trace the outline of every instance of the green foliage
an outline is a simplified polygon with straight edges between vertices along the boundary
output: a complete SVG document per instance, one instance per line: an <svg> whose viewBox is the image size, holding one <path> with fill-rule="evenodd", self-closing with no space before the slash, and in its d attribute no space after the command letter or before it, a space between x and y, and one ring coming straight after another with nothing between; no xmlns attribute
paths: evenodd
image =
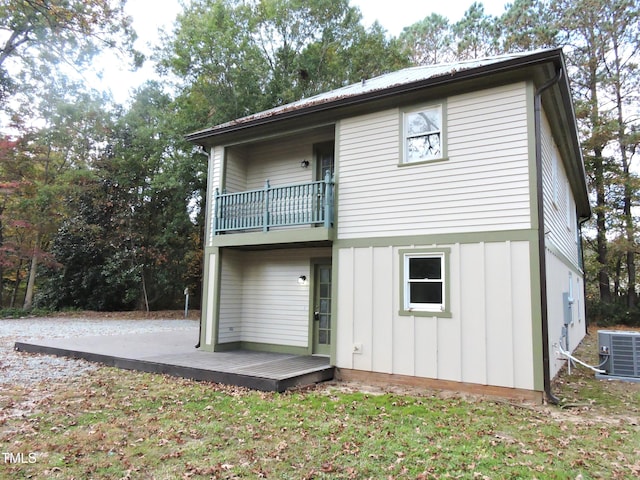
<svg viewBox="0 0 640 480"><path fill-rule="evenodd" d="M638 306L630 307L625 304L618 301L614 303L601 301L597 300L588 301L586 307L589 320L598 326L605 327L607 326L622 325L634 327L640 327L640 309Z"/></svg>
<svg viewBox="0 0 640 480"><path fill-rule="evenodd" d="M557 47L558 26L546 0L515 0L512 4L508 4L504 13L500 18L503 34L502 42L504 51L510 52L519 51L529 51L542 48Z"/></svg>
<svg viewBox="0 0 640 480"><path fill-rule="evenodd" d="M0 196L0 305L18 305L36 286L35 272L46 276L46 287L39 292L40 302L61 307L87 301L96 309L118 304L123 308L162 308L180 303L185 285L199 293L207 167L207 158L182 141L184 134L413 64L425 64L551 46L565 46L591 192L595 202L595 221L585 229L589 297L616 304L637 305L636 276L638 178L633 169L640 133L637 116L638 95L638 3L632 0L514 0L500 17L486 16L482 2L473 2L458 23L434 14L407 26L398 39L390 37L379 24L364 28L360 11L346 0L195 0L177 17L173 32L164 35L155 55L160 80L140 87L127 108L112 105L106 97L62 76L59 63L84 65L102 48L114 49L140 61L132 46L135 35L119 1L105 0L45 2L7 0L0 3L0 29L8 40L0 51L0 104L10 115L14 136L0 142L0 190L14 193ZM5 67L9 59L18 67L9 74ZM73 292L83 292L79 301Z"/></svg>
<svg viewBox="0 0 640 480"><path fill-rule="evenodd" d="M431 15L405 28L401 34L399 40L407 51L412 63L418 65L430 65L449 61L454 58L453 45L453 33L448 19L436 13L432 13Z"/></svg>
<svg viewBox="0 0 640 480"><path fill-rule="evenodd" d="M177 99L179 115L185 126L190 125L192 130L220 123L289 102L407 65L397 42L387 39L379 25L375 25L368 31L360 24L361 14L345 0L336 1L328 0L266 0L259 2L240 2L220 0L199 0L192 3L178 19L174 36L165 38L163 47L158 53L160 67L181 79L181 93Z"/></svg>
<svg viewBox="0 0 640 480"><path fill-rule="evenodd" d="M4 308L0 310L0 320L5 319L12 319L28 317L43 317L47 316L53 312L49 309L45 308L33 308L27 311L22 308Z"/></svg>
<svg viewBox="0 0 640 480"><path fill-rule="evenodd" d="M56 73L60 64L74 65L78 68L87 65L96 54L106 48L132 56L136 65L141 64L142 56L132 48L136 36L131 27L131 20L124 12L124 1L114 0L3 0L0 4L0 31L3 43L0 49L0 107L10 94L32 92L43 86L42 79ZM7 69L8 59L12 62L11 70Z"/></svg>
<svg viewBox="0 0 640 480"><path fill-rule="evenodd" d="M130 293L139 285L139 277L127 253L126 247L119 243L113 243L112 228L112 213L108 205L108 187L96 180L75 198L70 198L78 213L64 221L52 242L51 251L60 266L44 269L45 280L36 298L37 305L53 309L61 309L67 307L90 310L120 310L133 308L138 297Z"/></svg>
<svg viewBox="0 0 640 480"><path fill-rule="evenodd" d="M499 24L496 19L484 13L484 7L482 3L474 2L465 13L463 18L453 26L453 32L457 42L457 57L462 60L479 58L494 55L500 52L499 42L500 28Z"/></svg>

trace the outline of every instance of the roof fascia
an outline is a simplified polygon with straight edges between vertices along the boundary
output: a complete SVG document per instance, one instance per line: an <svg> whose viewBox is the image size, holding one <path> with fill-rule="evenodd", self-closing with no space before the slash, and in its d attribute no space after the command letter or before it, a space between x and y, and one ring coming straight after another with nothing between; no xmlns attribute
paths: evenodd
<svg viewBox="0 0 640 480"><path fill-rule="evenodd" d="M189 141L204 146L225 142L221 137L238 135L243 137L247 135L245 131L291 120L297 122L306 117L325 114L331 111L357 106L375 101L383 101L388 98L404 95L427 88L446 85L515 71L525 68L532 67L549 62L563 66L561 49L553 49L474 68L462 70L450 74L395 86L362 94L339 98L322 103L305 106L295 109L276 112L272 115L260 117L251 120L234 122L188 134L185 138Z"/></svg>

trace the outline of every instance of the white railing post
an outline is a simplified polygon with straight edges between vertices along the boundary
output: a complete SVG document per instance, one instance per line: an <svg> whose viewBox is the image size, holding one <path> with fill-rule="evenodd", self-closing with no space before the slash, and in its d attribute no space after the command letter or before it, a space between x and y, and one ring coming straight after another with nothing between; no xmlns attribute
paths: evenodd
<svg viewBox="0 0 640 480"><path fill-rule="evenodd" d="M216 186L214 196L214 200L212 220L212 230L211 234L212 236L217 234L219 225L218 226L219 220L218 221L219 213L219 190Z"/></svg>
<svg viewBox="0 0 640 480"><path fill-rule="evenodd" d="M332 215L333 197L333 191L331 174L328 170L325 174L324 183L324 228L330 228L333 221Z"/></svg>
<svg viewBox="0 0 640 480"><path fill-rule="evenodd" d="M264 191L263 208L263 230L264 232L268 231L269 227L269 200L270 184L268 178L265 183Z"/></svg>

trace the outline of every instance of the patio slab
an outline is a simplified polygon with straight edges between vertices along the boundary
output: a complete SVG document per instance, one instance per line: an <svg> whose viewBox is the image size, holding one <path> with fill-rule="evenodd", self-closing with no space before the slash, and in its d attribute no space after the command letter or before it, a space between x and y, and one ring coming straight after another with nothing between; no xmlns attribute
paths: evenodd
<svg viewBox="0 0 640 480"><path fill-rule="evenodd" d="M202 381L207 381L251 388L256 390L281 392L293 387L312 384L333 379L334 371L327 357L294 355L241 350L215 353L201 351L195 348L198 336L198 328L154 333L29 340L16 342L15 349L19 351L78 358L119 368L172 375Z"/></svg>

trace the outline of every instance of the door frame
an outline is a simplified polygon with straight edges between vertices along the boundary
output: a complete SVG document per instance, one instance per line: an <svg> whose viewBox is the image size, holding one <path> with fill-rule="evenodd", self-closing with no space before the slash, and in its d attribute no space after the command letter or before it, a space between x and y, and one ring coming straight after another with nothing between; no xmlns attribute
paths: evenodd
<svg viewBox="0 0 640 480"><path fill-rule="evenodd" d="M309 351L311 355L320 355L332 357L335 346L335 323L333 318L335 313L334 286L334 268L332 258L327 257L321 258L312 258L310 262L310 272L309 305ZM316 295L316 291L318 287L317 268L320 265L327 265L331 267L331 301L329 325L330 333L330 340L327 353L319 353L314 351L316 343L315 332L315 320L314 316L315 312Z"/></svg>
<svg viewBox="0 0 640 480"><path fill-rule="evenodd" d="M320 157L325 154L331 154L332 158L332 176L336 175L335 174L335 141L332 140L319 143L313 144L314 170L314 175L315 181L324 181L324 175L322 174L322 170L320 161Z"/></svg>

